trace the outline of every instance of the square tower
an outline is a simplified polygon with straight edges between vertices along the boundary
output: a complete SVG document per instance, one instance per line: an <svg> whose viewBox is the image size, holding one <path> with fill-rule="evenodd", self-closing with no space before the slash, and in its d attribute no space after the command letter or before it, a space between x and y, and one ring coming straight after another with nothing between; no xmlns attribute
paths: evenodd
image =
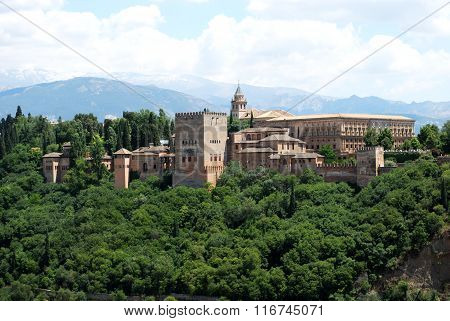
<svg viewBox="0 0 450 321"><path fill-rule="evenodd" d="M115 188L119 189L123 189L123 188L127 189L129 184L130 164L130 158L132 153L126 149L122 148L113 154L114 160L114 170L115 184Z"/></svg>
<svg viewBox="0 0 450 321"><path fill-rule="evenodd" d="M378 176L380 167L384 167L384 148L380 146L374 147L365 147L361 149L357 150L356 154L357 168L357 185L361 187L367 186L372 178Z"/></svg>
<svg viewBox="0 0 450 321"><path fill-rule="evenodd" d="M173 186L184 185L195 187L202 187L206 183L210 183L215 186L224 169L227 134L227 114L223 113L210 112L205 110L204 112L178 113L175 116L175 171L173 177Z"/></svg>

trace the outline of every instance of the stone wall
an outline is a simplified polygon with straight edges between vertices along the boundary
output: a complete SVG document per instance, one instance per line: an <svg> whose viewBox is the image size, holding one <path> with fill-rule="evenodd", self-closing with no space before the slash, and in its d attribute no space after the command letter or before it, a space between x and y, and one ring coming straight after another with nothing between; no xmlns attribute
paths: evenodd
<svg viewBox="0 0 450 321"><path fill-rule="evenodd" d="M326 182L345 182L353 184L357 184L357 167L354 165L342 165L326 164L318 165L315 170L317 174L323 177Z"/></svg>

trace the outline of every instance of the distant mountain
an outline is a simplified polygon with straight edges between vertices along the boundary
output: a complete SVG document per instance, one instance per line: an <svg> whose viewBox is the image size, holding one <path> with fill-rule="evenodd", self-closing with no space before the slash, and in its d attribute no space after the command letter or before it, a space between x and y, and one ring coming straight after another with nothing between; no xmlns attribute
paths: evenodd
<svg viewBox="0 0 450 321"><path fill-rule="evenodd" d="M17 105L22 105L27 112L55 117L71 118L77 112L92 112L102 119L107 115L120 116L123 110L138 110L142 108L158 109L116 81L97 77L82 77L48 83L36 84L40 79L52 79L56 76L50 72L29 70L19 71L0 72L0 89L17 83L30 84L25 87L0 91L0 117L13 112ZM362 97L336 98L317 95L292 109L295 104L305 98L309 93L300 89L280 87L266 87L241 84L250 107L265 109L283 109L295 114L326 113L358 113L381 114L399 114L411 117L417 120L417 128L426 123L441 125L450 118L450 102L436 102L407 103L387 100L376 97ZM229 111L230 101L236 88L236 84L228 84L188 75L172 75L162 74L146 75L135 73L114 73L118 78L125 81L148 98L172 113L182 111L196 111L208 108L220 111Z"/></svg>
<svg viewBox="0 0 450 321"><path fill-rule="evenodd" d="M292 109L294 105L309 95L306 91L293 88L277 87L265 87L240 84L250 106L256 108L267 109L274 108L288 110L294 114L329 113L358 113L381 114L399 114L411 117L417 120L418 127L426 123L433 123L440 125L450 118L450 102L436 102L407 103L387 100L376 97L363 97L354 96L347 98L336 98L316 95ZM160 74L152 75L145 75L133 73L117 73L118 78L134 83L144 85L154 84L164 88L172 89L205 99L213 105L225 108L229 108L232 96L237 84L230 84L213 81L198 77L186 75L181 76Z"/></svg>
<svg viewBox="0 0 450 321"><path fill-rule="evenodd" d="M229 109L231 100L238 84L233 84L217 82L199 77L188 75L169 75L163 74L145 75L134 73L114 73L118 78L135 84L144 85L154 85L186 93L206 100L215 106L222 107ZM250 107L263 109L278 108L282 108L286 109L308 95L309 93L299 89L283 87L267 87L242 84L240 85L246 97ZM307 104L309 107L320 106L326 102L335 100L335 98L320 96L316 96L312 99L308 100Z"/></svg>
<svg viewBox="0 0 450 321"><path fill-rule="evenodd" d="M26 113L45 115L50 118L56 118L60 116L64 119L70 119L77 113L93 113L101 119L107 116L121 116L123 111L136 111L143 108L149 109L157 112L160 107L171 113L187 111L198 111L204 108L212 108L211 104L204 100L173 90L163 89L153 86L128 85L159 106L154 106L148 101L117 81L98 78L82 77L63 81L59 81L0 91L0 116L4 117L7 113L13 113L19 104Z"/></svg>

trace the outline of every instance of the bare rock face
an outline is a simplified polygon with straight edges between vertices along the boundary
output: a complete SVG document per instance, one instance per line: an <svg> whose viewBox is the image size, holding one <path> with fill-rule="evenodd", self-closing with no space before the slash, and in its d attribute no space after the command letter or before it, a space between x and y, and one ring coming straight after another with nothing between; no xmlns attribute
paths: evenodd
<svg viewBox="0 0 450 321"><path fill-rule="evenodd" d="M443 233L432 240L431 244L425 248L418 254L412 255L395 271L388 274L384 280L388 282L398 279L406 279L411 282L416 286L422 288L431 288L439 292L445 291L450 281L450 230L448 230Z"/></svg>

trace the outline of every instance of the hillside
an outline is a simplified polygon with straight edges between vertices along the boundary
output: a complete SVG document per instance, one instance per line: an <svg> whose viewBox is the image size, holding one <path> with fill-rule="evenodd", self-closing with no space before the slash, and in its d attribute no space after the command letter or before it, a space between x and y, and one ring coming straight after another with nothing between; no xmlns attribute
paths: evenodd
<svg viewBox="0 0 450 321"><path fill-rule="evenodd" d="M67 80L36 84L39 80L55 77L44 73L29 73L22 74L16 73L0 74L0 88L10 88L15 84L31 83L30 86L0 91L0 117L4 117L7 113L13 113L18 104L33 114L43 114L53 118L60 116L67 120L77 113L86 113L91 112L101 119L109 115L119 117L123 110L134 111L144 108L152 110L158 109L143 98L116 81L97 77L80 77ZM362 97L354 96L341 99L317 95L291 110L291 107L307 96L308 92L294 88L253 86L240 84L251 107L266 109L282 109L289 110L294 114L331 113L399 114L411 117L417 120L417 129L428 122L441 126L450 116L450 102L437 102L407 103L387 100L376 97ZM116 73L118 77L163 108L170 114L183 111L196 111L208 108L224 112L229 112L230 101L237 84L227 84L193 76L159 75L144 75L131 73Z"/></svg>
<svg viewBox="0 0 450 321"><path fill-rule="evenodd" d="M145 108L156 112L160 107L171 113L186 111L200 110L204 108L211 108L211 104L203 100L177 91L159 88L155 86L148 86L130 85L143 95L159 106L153 105L117 81L98 78L75 78L64 81L59 81L12 89L0 92L0 116L4 117L7 113L13 113L18 105L21 105L24 109L33 114L42 114L54 119L60 116L64 119L72 118L77 113L92 113L102 119L106 116L121 116L122 111L135 111Z"/></svg>

